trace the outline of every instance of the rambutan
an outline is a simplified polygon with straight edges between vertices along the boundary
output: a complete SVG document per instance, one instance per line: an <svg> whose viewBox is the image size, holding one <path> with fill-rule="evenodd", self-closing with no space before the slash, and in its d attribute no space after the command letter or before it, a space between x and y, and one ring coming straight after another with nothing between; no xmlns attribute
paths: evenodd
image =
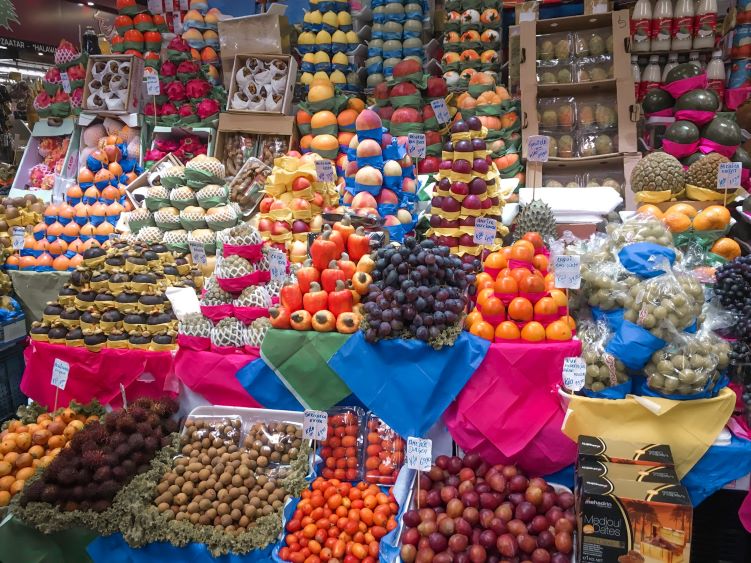
<svg viewBox="0 0 751 563"><path fill-rule="evenodd" d="M150 465L146 464L142 464L137 467L136 474L140 474L144 473L148 471L150 467Z"/></svg>
<svg viewBox="0 0 751 563"><path fill-rule="evenodd" d="M85 511L90 510L92 505L91 504L88 500L85 500L80 503L80 510Z"/></svg>
<svg viewBox="0 0 751 563"><path fill-rule="evenodd" d="M58 486L51 484L44 487L40 495L40 501L51 504L55 503L59 499L60 490Z"/></svg>
<svg viewBox="0 0 751 563"><path fill-rule="evenodd" d="M147 410L151 409L154 403L153 399L146 397L140 397L133 402L130 407L131 409L135 407L139 407Z"/></svg>
<svg viewBox="0 0 751 563"><path fill-rule="evenodd" d="M112 475L113 479L121 483L127 479L128 475L124 468L121 466L117 466L112 469Z"/></svg>
<svg viewBox="0 0 751 563"><path fill-rule="evenodd" d="M128 440L128 444L133 452L141 449L144 445L144 437L140 434L136 433L129 436Z"/></svg>
<svg viewBox="0 0 751 563"><path fill-rule="evenodd" d="M108 414L105 418L104 424L107 430L111 432L115 431L116 427L117 420L117 416L114 412Z"/></svg>
<svg viewBox="0 0 751 563"><path fill-rule="evenodd" d="M179 409L179 404L173 398L166 397L154 403L152 411L162 418L167 418L171 416L176 413Z"/></svg>
<svg viewBox="0 0 751 563"><path fill-rule="evenodd" d="M126 459L121 462L120 466L125 472L127 476L133 475L136 469L136 465L132 459Z"/></svg>
<svg viewBox="0 0 751 563"><path fill-rule="evenodd" d="M144 447L146 451L153 453L159 448L160 444L160 439L155 436L149 436L144 439Z"/></svg>
<svg viewBox="0 0 751 563"><path fill-rule="evenodd" d="M86 493L84 486L78 485L71 490L70 495L71 500L75 502L80 503L85 499Z"/></svg>
<svg viewBox="0 0 751 563"><path fill-rule="evenodd" d="M106 465L108 461L106 453L98 449L88 450L83 453L82 458L85 465L91 468L98 468Z"/></svg>
<svg viewBox="0 0 751 563"><path fill-rule="evenodd" d="M77 471L77 483L83 486L87 486L91 483L92 479L92 471L87 469L83 468Z"/></svg>
<svg viewBox="0 0 751 563"><path fill-rule="evenodd" d="M95 502L90 506L92 511L100 513L105 511L112 506L110 500L100 500Z"/></svg>
<svg viewBox="0 0 751 563"><path fill-rule="evenodd" d="M151 426L148 422L139 422L136 427L136 430L138 434L145 436L149 435L153 432L153 428Z"/></svg>
<svg viewBox="0 0 751 563"><path fill-rule="evenodd" d="M109 466L103 466L98 468L94 474L93 479L96 482L104 482L112 479L112 472Z"/></svg>
<svg viewBox="0 0 751 563"><path fill-rule="evenodd" d="M128 436L124 433L119 431L114 432L110 433L107 440L107 444L114 449L119 445L127 441Z"/></svg>
<svg viewBox="0 0 751 563"><path fill-rule="evenodd" d="M116 447L113 453L120 460L127 458L130 454L130 446L126 443L122 443Z"/></svg>
<svg viewBox="0 0 751 563"><path fill-rule="evenodd" d="M45 483L40 480L37 480L24 488L24 496L21 498L27 502L39 502L45 487Z"/></svg>
<svg viewBox="0 0 751 563"><path fill-rule="evenodd" d="M148 415L148 411L146 409L136 406L129 409L128 408L128 412L133 418L136 422L141 422L145 421Z"/></svg>
<svg viewBox="0 0 751 563"><path fill-rule="evenodd" d="M71 512L73 511L78 510L79 506L78 503L71 501L67 501L63 506L63 510L67 512Z"/></svg>
<svg viewBox="0 0 751 563"><path fill-rule="evenodd" d="M108 442L109 434L101 424L95 424L90 426L90 431L86 435L86 439L100 446L104 445Z"/></svg>
<svg viewBox="0 0 751 563"><path fill-rule="evenodd" d="M123 411L117 421L116 425L118 430L126 434L132 434L136 429L136 423L132 417L128 414Z"/></svg>
<svg viewBox="0 0 751 563"><path fill-rule="evenodd" d="M147 421L149 425L153 428L160 426L162 424L162 420L158 415L154 413L150 413L147 418Z"/></svg>
<svg viewBox="0 0 751 563"><path fill-rule="evenodd" d="M65 486L69 486L73 485L76 481L78 476L75 470L71 467L63 467L57 474L57 482Z"/></svg>
<svg viewBox="0 0 751 563"><path fill-rule="evenodd" d="M142 464L148 460L150 456L148 456L145 452L141 451L136 451L131 455L130 460L137 466Z"/></svg>
<svg viewBox="0 0 751 563"><path fill-rule="evenodd" d="M178 421L173 419L168 419L164 424L164 429L167 434L176 432L178 430L179 426Z"/></svg>
<svg viewBox="0 0 751 563"><path fill-rule="evenodd" d="M120 484L112 480L109 480L102 483L99 487L99 495L101 498L112 499L116 495L120 488Z"/></svg>

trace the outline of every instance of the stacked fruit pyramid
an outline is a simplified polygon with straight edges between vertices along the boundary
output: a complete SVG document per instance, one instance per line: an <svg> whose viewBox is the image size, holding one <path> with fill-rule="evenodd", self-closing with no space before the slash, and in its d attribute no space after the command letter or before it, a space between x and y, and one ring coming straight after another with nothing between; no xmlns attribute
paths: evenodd
<svg viewBox="0 0 751 563"><path fill-rule="evenodd" d="M164 243L170 250L187 253L189 241L201 242L207 255L215 255L217 246L217 232L234 226L241 220L241 211L237 205L229 202L229 189L225 182L225 166L215 158L200 155L190 160L185 166L170 166L152 176L153 184L149 187L144 207L137 208L129 215L128 224L130 231L136 240L147 243Z"/></svg>
<svg viewBox="0 0 751 563"><path fill-rule="evenodd" d="M307 254L307 241L308 233L321 231L323 224L322 212L333 210L337 205L339 195L333 182L328 183L318 182L315 162L321 158L313 152L301 156L293 152L288 155L277 159L271 174L267 177L265 185L265 196L259 204L259 213L258 228L264 240L274 247L287 253L292 261L301 262Z"/></svg>
<svg viewBox="0 0 751 563"><path fill-rule="evenodd" d="M83 87L86 75L87 56L81 53L68 40L62 40L54 53L55 64L46 72L42 82L42 89L32 103L40 118L54 117L63 118L80 113L83 96ZM70 92L65 92L63 88L62 73L67 73L70 84Z"/></svg>
<svg viewBox="0 0 751 563"><path fill-rule="evenodd" d="M331 9L323 13L311 1L311 11L305 13L302 32L299 36L297 50L303 56L300 66L301 74L298 81L305 87L310 87L316 78L327 78L343 90L351 92L359 92L362 86L357 67L349 56L360 44L360 40L353 28L349 3L341 1L327 3Z"/></svg>
<svg viewBox="0 0 751 563"><path fill-rule="evenodd" d="M425 4L419 1L409 0L405 2L398 0L386 0L385 2L373 3L373 21L371 39L368 43L368 59L364 62L368 74L367 85L370 89L375 87L391 77L396 67L400 61L411 59L417 62L421 66L424 61L424 50L422 40L424 9Z"/></svg>
<svg viewBox="0 0 751 563"><path fill-rule="evenodd" d="M196 62L206 65L205 70L211 82L218 85L220 76L221 59L219 50L220 44L218 32L218 22L222 15L218 8L207 9L207 3L191 3L191 9L184 15L183 24L184 31L181 38L186 41L191 48L191 58Z"/></svg>
<svg viewBox="0 0 751 563"><path fill-rule="evenodd" d="M496 75L500 69L501 33L501 15L496 7L478 8L479 3L473 0L449 0L445 3L448 15L445 27L444 44L444 54L441 61L445 77L450 87L460 90L466 90L471 76L478 71L489 71Z"/></svg>
<svg viewBox="0 0 751 563"><path fill-rule="evenodd" d="M548 252L539 233L530 232L511 246L491 253L484 259L483 270L475 278L476 308L466 317L465 326L471 333L494 342L512 342L521 340L526 342L561 341L571 340L576 325L568 313L568 298L562 290L554 288L554 274L548 271Z"/></svg>
<svg viewBox="0 0 751 563"><path fill-rule="evenodd" d="M271 252L279 252L264 245L260 232L247 223L242 223L221 233L222 256L212 276L207 279L205 291L201 297L201 313L189 315L181 321L179 329L179 344L191 349L223 352L242 351L245 346L259 348L269 326L268 309L277 298L284 279L271 280Z"/></svg>
<svg viewBox="0 0 751 563"><path fill-rule="evenodd" d="M163 38L162 34L170 31L163 15L150 13L145 6L139 5L130 0L118 0L116 6L119 14L115 19L115 27L117 34L111 39L112 52L116 54L127 54L136 56L144 59L146 65L158 69L160 60L160 52Z"/></svg>
<svg viewBox="0 0 751 563"><path fill-rule="evenodd" d="M156 117L159 124L169 126L181 125L195 127L213 125L218 118L219 113L226 102L226 90L220 85L211 85L219 79L211 73L212 65L203 68L200 61L194 60L191 55L191 48L185 40L175 36L169 43L166 50L168 60L162 62L159 75L160 83L160 94L156 96L154 102L145 105L144 111L147 116Z"/></svg>
<svg viewBox="0 0 751 563"><path fill-rule="evenodd" d="M101 247L92 247L84 251L82 265L73 272L68 283L63 286L56 301L47 304L43 311L43 320L33 324L30 333L33 340L74 347L85 347L90 351L97 352L104 348L151 350L153 351L175 349L177 319L164 292L169 286L186 287L199 291L203 284L203 277L198 269L192 268L186 257L173 255L163 244L147 244L112 241Z"/></svg>
<svg viewBox="0 0 751 563"><path fill-rule="evenodd" d="M496 220L497 230L494 244L484 248L498 251L508 230L501 222L501 215L504 202L500 196L499 173L490 155L485 139L487 132L477 117L471 117L466 120L455 121L451 128L451 140L444 144L443 156L431 206L430 228L427 234L437 243L449 247L452 253L462 255L470 262L481 254L483 247L474 242L476 218L487 217Z"/></svg>
<svg viewBox="0 0 751 563"><path fill-rule="evenodd" d="M405 234L413 229L416 222L413 216L417 199L417 184L415 167L411 158L407 153L406 141L404 137L396 139L384 131L380 117L375 111L365 109L356 120L357 136L353 138L348 151L345 173L345 181L341 200L342 204L351 208L360 216L375 216L383 219L384 228L388 231L393 240L402 241Z"/></svg>

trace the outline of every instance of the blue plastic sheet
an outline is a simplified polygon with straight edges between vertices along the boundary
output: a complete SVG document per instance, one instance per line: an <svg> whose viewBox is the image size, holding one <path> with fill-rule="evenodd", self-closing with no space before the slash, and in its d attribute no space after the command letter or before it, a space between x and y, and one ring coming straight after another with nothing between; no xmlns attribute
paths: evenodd
<svg viewBox="0 0 751 563"><path fill-rule="evenodd" d="M392 491L399 507L397 518L398 526L382 538L380 542L379 559L380 563L390 563L395 561L399 561L399 555L400 549L399 540L403 526L403 514L407 511L410 492L416 473L414 470L404 468L400 472Z"/></svg>
<svg viewBox="0 0 751 563"><path fill-rule="evenodd" d="M633 392L638 395L659 397L674 400L686 400L705 399L717 396L720 390L729 384L729 379L723 374L717 382L713 386L709 380L701 392L688 395L663 393L654 390L647 385L646 377L642 376L636 376L633 380Z"/></svg>
<svg viewBox="0 0 751 563"><path fill-rule="evenodd" d="M624 309L617 309L608 311L604 311L598 307L591 307L591 311L594 321L604 321L612 332L617 332L623 322L624 316Z"/></svg>
<svg viewBox="0 0 751 563"><path fill-rule="evenodd" d="M328 364L363 403L401 436L423 436L436 421L461 390L483 360L490 343L463 331L453 346L436 350L421 341L409 339L384 340L374 344L365 343L363 332L357 332L333 355Z"/></svg>
<svg viewBox="0 0 751 563"><path fill-rule="evenodd" d="M628 394L632 393L632 380L614 386L608 387L600 391L594 391L582 388L579 392L587 397L605 399L623 399Z"/></svg>
<svg viewBox="0 0 751 563"><path fill-rule="evenodd" d="M666 259L672 265L675 261L676 255L674 250L664 246L647 242L640 242L624 246L618 253L618 257L621 263L627 270L643 279L652 278L661 275L665 273L664 264Z"/></svg>
<svg viewBox="0 0 751 563"><path fill-rule="evenodd" d="M262 359L258 358L247 365L237 372L236 377L248 394L266 408L278 410L303 411L303 407L272 370Z"/></svg>
<svg viewBox="0 0 751 563"><path fill-rule="evenodd" d="M640 370L646 365L652 354L666 345L665 341L653 335L645 329L629 321L624 320L621 326L604 350L611 354L621 361L626 367L636 370Z"/></svg>

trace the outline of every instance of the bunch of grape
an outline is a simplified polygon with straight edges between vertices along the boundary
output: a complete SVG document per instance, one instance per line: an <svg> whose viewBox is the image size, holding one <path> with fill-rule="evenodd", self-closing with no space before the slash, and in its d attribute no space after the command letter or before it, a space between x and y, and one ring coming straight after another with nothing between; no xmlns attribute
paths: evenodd
<svg viewBox="0 0 751 563"><path fill-rule="evenodd" d="M742 256L717 268L714 292L718 297L722 306L737 314L738 318L732 330L732 335L738 339L733 344L730 356L730 363L732 371L735 375L744 375L751 365L751 256Z"/></svg>
<svg viewBox="0 0 751 563"><path fill-rule="evenodd" d="M390 245L375 252L375 268L372 275L374 281L363 300L367 328L365 334L366 340L372 342L391 337L413 337L438 347L452 344L460 332L464 311L467 304L467 289L477 264L463 263L458 256L451 255L448 247L436 245L432 240L426 240L419 243L413 238L406 238L403 246Z"/></svg>

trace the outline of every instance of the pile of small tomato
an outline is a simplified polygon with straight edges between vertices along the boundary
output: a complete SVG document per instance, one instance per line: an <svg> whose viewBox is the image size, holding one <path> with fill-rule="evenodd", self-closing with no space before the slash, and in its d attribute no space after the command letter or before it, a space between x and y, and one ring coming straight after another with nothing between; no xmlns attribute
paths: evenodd
<svg viewBox="0 0 751 563"><path fill-rule="evenodd" d="M310 489L303 492L302 497L292 517L286 526L285 547L280 549L279 556L282 560L294 563L354 563L359 562L374 563L378 561L380 539L397 526L396 517L398 506L392 494L382 492L378 486L361 482L355 485L335 479L327 480L319 477L312 484Z"/></svg>

